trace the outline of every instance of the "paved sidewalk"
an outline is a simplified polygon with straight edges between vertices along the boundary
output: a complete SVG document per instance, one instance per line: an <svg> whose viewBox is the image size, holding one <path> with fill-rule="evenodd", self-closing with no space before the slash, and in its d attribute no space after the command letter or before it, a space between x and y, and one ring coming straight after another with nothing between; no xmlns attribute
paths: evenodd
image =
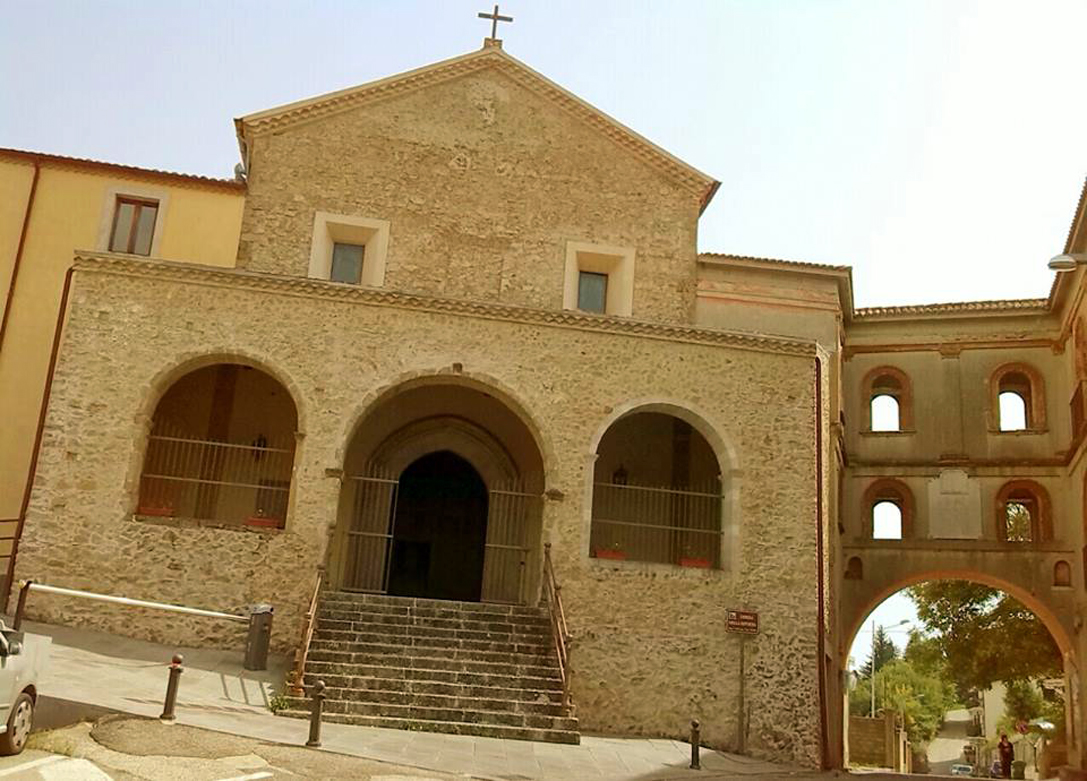
<svg viewBox="0 0 1087 781"><path fill-rule="evenodd" d="M285 657L270 659L268 671L257 673L241 669L241 651L213 651L169 647L88 630L26 622L24 630L52 637L53 647L49 667L41 683L41 695L155 718L161 713L169 660L176 651L185 655L184 670L180 681L177 714L179 723L290 745L303 745L307 737L308 722L273 715L265 708L273 696L281 690L289 665ZM763 777L783 778L800 774L797 770L744 757L702 750L703 772L688 770L690 746L673 740L583 736L581 746L574 746L330 724L323 725L323 746L326 750L421 768L498 781L597 779L604 781L646 781L656 779Z"/></svg>

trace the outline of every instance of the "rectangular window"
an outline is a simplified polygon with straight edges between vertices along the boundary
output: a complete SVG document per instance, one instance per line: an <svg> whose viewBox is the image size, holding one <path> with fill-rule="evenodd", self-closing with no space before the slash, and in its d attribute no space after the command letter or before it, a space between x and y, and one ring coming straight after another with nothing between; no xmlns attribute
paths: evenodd
<svg viewBox="0 0 1087 781"><path fill-rule="evenodd" d="M578 285L578 310L597 313L604 313L606 309L608 274L580 271Z"/></svg>
<svg viewBox="0 0 1087 781"><path fill-rule="evenodd" d="M334 243L330 275L331 281L353 284L359 284L362 277L363 262L365 246L342 243Z"/></svg>
<svg viewBox="0 0 1087 781"><path fill-rule="evenodd" d="M159 202L122 197L118 197L109 247L110 251L150 256Z"/></svg>

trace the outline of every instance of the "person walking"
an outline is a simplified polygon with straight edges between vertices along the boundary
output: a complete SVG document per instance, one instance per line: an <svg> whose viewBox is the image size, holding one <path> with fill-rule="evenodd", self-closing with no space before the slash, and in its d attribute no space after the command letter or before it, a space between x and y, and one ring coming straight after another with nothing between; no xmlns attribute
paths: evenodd
<svg viewBox="0 0 1087 781"><path fill-rule="evenodd" d="M998 745L999 758L1001 767L1001 776L1004 778L1011 778L1012 765L1014 758L1014 748L1008 738L1007 733L1002 733L1000 741Z"/></svg>

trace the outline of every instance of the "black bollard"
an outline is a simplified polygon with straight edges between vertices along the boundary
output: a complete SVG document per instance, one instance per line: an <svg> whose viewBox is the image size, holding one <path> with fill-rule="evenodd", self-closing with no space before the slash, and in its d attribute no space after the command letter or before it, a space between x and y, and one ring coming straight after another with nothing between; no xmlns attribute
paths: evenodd
<svg viewBox="0 0 1087 781"><path fill-rule="evenodd" d="M691 720L690 744L691 748L691 758L690 769L701 770L700 759L700 722L697 720Z"/></svg>
<svg viewBox="0 0 1087 781"><path fill-rule="evenodd" d="M323 680L317 680L313 687L311 696L313 701L311 714L309 738L305 746L312 747L321 747L321 742L320 737L323 702L325 698L324 690L326 686Z"/></svg>
<svg viewBox="0 0 1087 781"><path fill-rule="evenodd" d="M183 657L179 654L174 654L170 667L163 712L159 719L163 721L171 722L176 720L175 709L178 690L179 679L182 672L182 667Z"/></svg>

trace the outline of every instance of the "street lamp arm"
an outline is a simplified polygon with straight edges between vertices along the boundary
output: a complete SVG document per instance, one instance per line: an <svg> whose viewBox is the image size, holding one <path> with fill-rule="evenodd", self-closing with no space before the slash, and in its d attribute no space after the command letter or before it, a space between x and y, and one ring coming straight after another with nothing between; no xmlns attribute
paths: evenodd
<svg viewBox="0 0 1087 781"><path fill-rule="evenodd" d="M1066 253L1052 257L1047 266L1052 270L1060 272L1064 272L1073 270L1082 264L1087 264L1087 253Z"/></svg>

